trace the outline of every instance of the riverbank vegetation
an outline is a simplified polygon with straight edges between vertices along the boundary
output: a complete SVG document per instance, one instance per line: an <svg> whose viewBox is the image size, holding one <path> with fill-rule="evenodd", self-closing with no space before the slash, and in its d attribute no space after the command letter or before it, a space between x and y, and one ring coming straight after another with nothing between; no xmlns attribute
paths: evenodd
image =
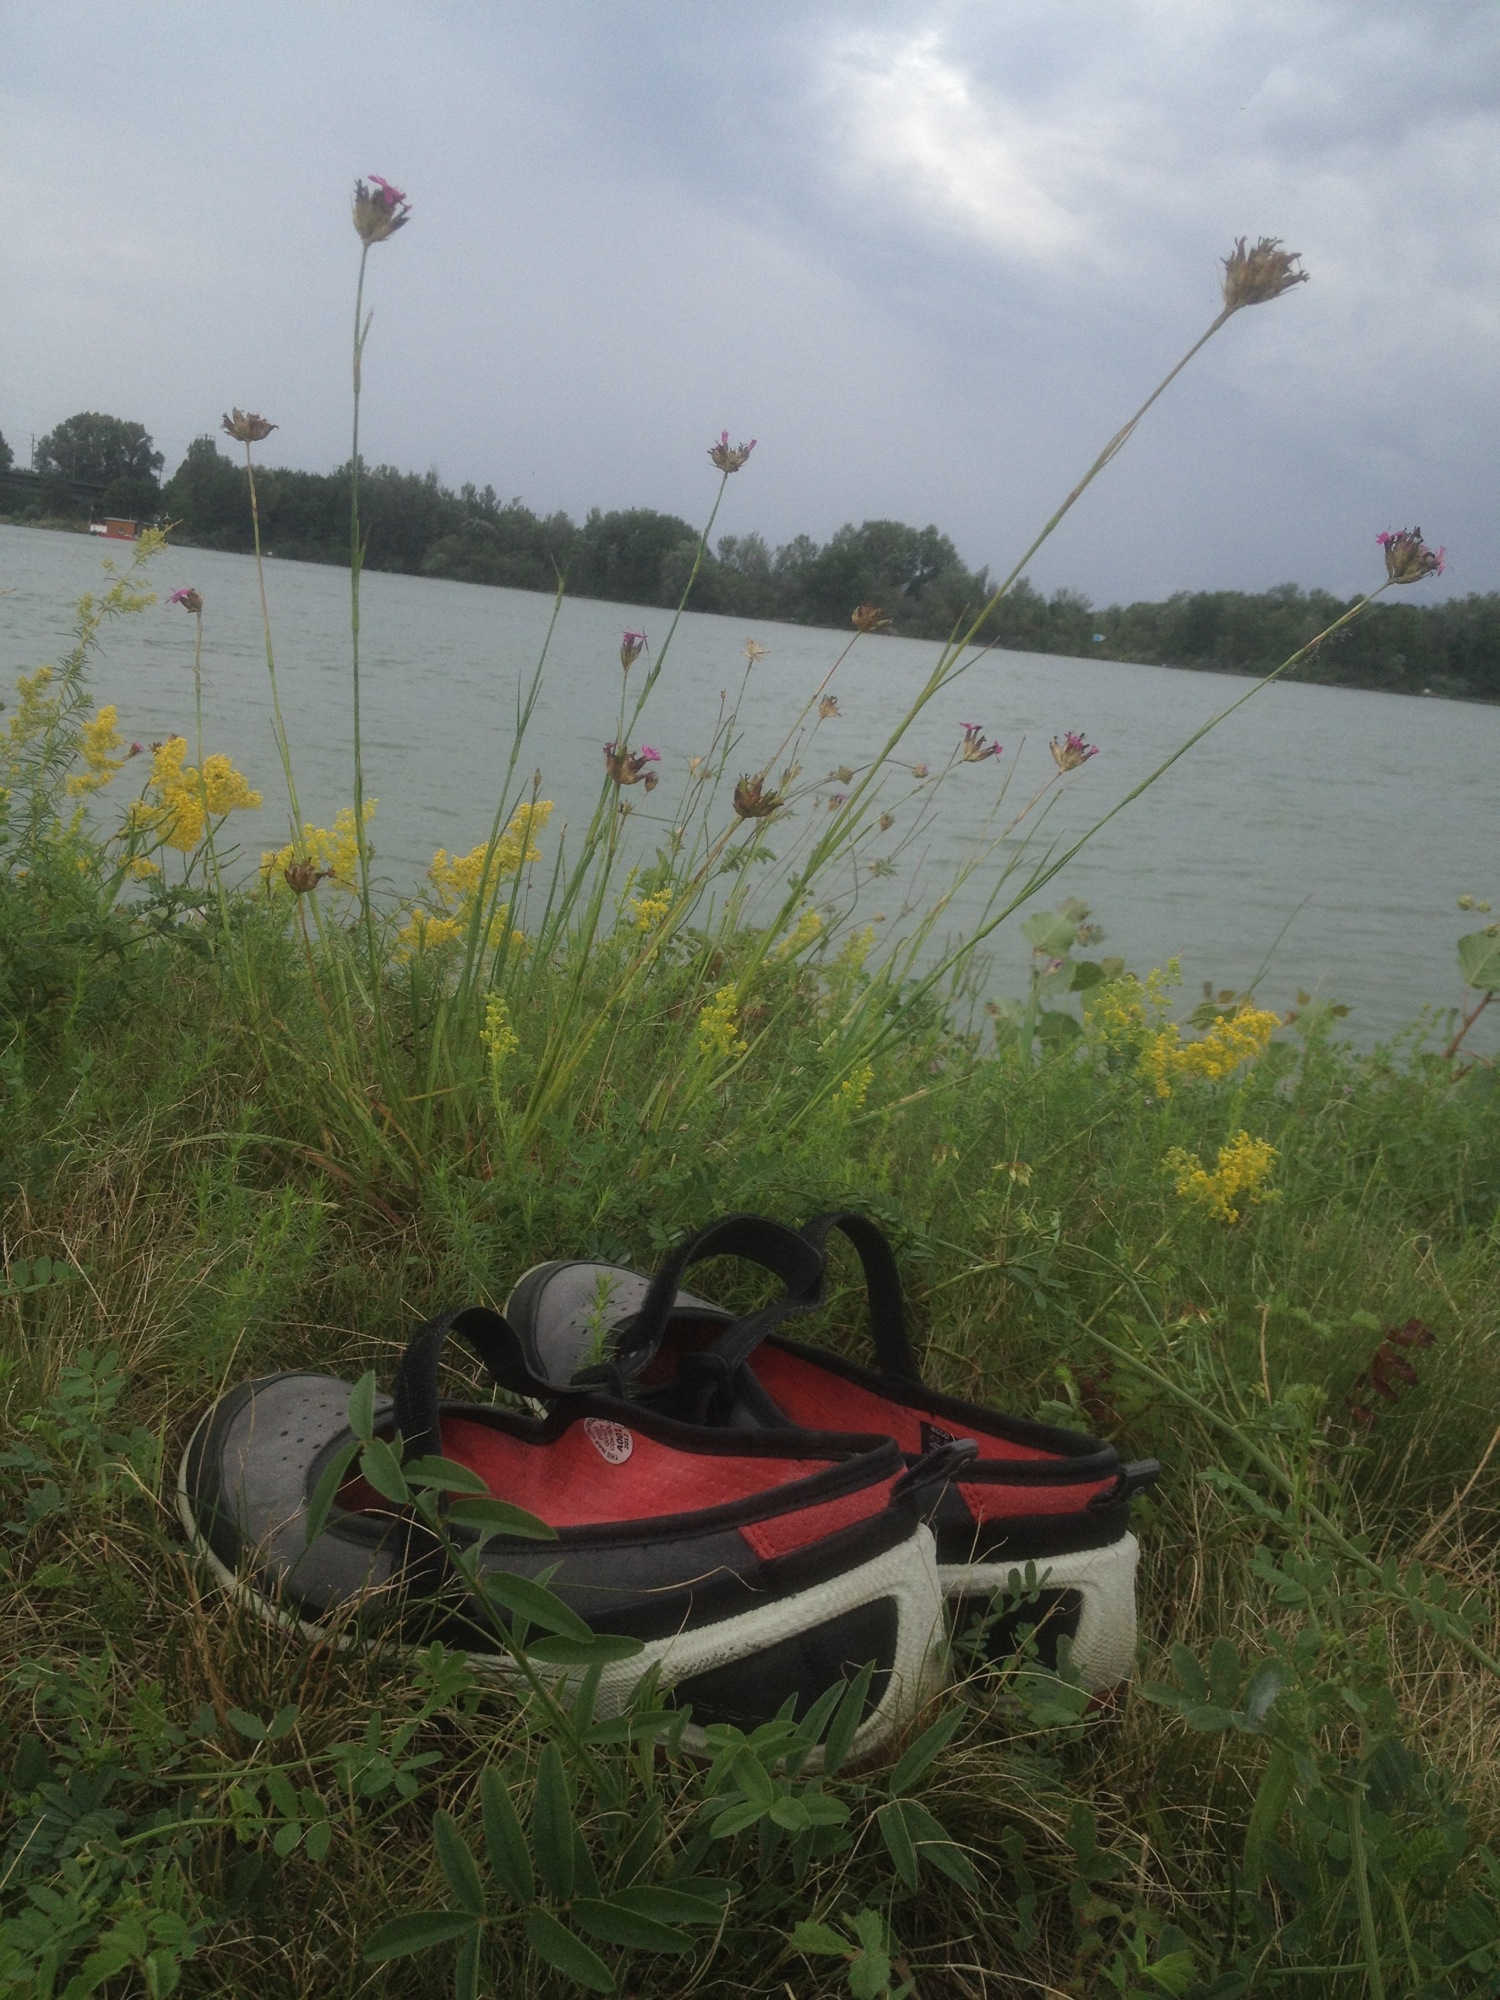
<svg viewBox="0 0 1500 2000"><path fill-rule="evenodd" d="M671 641L624 632L593 824L564 848L525 734L547 657L518 674L509 753L470 852L435 856L422 894L391 904L373 893L360 755L358 621L364 491L353 487L350 802L327 828L303 821L267 622L268 690L283 770L245 773L201 731L138 747L109 668L110 631L151 597L151 543L80 607L73 651L23 677L0 731L0 1380L2 1384L0 1985L23 1996L656 1992L881 1996L1479 1996L1500 1982L1500 1711L1493 1267L1500 1236L1500 1130L1493 1070L1469 1057L1467 1032L1500 984L1500 938L1472 897L1459 950L1465 1009L1374 1054L1342 1045L1335 1010L1260 991L1180 1004L1180 972L1106 955L1094 916L1047 887L1068 859L1019 844L1038 800L1006 800L981 868L994 893L967 938L942 945L944 895L887 937L865 922L860 885L1000 754L971 723L940 770L904 761L901 726L869 767L806 780L849 653L878 643L884 607L858 602L847 643L773 740L740 746L735 704L687 770L668 770L644 736L671 687ZM1140 1511L1142 1639L1136 1684L1103 1714L1025 1651L994 1666L960 1640L949 1682L891 1764L852 1770L837 1752L853 1710L716 1735L708 1761L683 1756L672 1712L645 1695L624 1726L496 1688L441 1645L414 1659L261 1623L194 1569L173 1511L176 1465L196 1415L222 1387L289 1367L388 1381L412 1324L458 1301L494 1300L537 1258L592 1255L648 1267L677 1235L738 1208L794 1220L836 1205L873 1212L897 1241L931 1380L951 1392L1104 1435L1166 1467ZM1295 262L1267 241L1226 259L1224 321L1296 283ZM231 865L236 811L276 789L289 836L245 885ZM990 991L981 947L1003 921L1024 922L1034 958L1025 994ZM857 1353L865 1336L856 1271L841 1271L819 1336ZM355 204L364 256L404 221L404 196L378 181ZM1439 557L1408 530L1385 535L1386 590L1430 574ZM914 700L910 720L974 660L980 608ZM183 580L181 643L198 682L213 606ZM1047 788L1089 784L1092 745L1060 729ZM669 838L638 842L633 799L659 789L674 802ZM719 486L697 559L751 446L711 444ZM226 417L252 477L265 417ZM803 1768L813 1731L833 1746L823 1775Z"/></svg>

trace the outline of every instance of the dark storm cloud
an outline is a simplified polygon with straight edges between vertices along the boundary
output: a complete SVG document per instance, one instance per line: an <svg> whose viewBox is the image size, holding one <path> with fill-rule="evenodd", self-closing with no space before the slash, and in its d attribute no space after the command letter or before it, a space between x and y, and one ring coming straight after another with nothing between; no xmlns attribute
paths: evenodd
<svg viewBox="0 0 1500 2000"><path fill-rule="evenodd" d="M374 253L365 448L373 457L494 485L541 508L647 504L698 517L712 488L703 446L721 426L763 440L721 526L782 538L880 514L941 524L971 562L1006 567L1114 428L1218 308L1218 263L1237 234L1277 234L1304 254L1314 282L1224 328L1033 567L1039 585L1076 584L1098 600L1295 579L1349 590L1373 579L1375 530L1418 520L1454 557L1442 590L1496 588L1500 558L1489 453L1496 417L1500 20L1488 0L1424 8L1311 0L1227 9L1195 0L944 5L681 4L306 8L271 0L249 17L169 5L116 20L63 7L16 24L2 111L11 193L0 427L14 444L83 406L144 420L173 463L232 400L269 411L286 461L324 468L346 455L354 242L346 201L355 174L385 172L412 194L413 225Z"/></svg>

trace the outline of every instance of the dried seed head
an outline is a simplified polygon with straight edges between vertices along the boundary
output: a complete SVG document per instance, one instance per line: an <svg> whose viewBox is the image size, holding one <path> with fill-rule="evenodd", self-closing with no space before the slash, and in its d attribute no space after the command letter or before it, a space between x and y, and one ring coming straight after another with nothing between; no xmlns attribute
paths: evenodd
<svg viewBox="0 0 1500 2000"><path fill-rule="evenodd" d="M1295 268L1302 253L1289 253L1280 249L1280 239L1262 237L1247 251L1245 238L1237 239L1234 251L1224 261L1223 299L1226 312L1231 313L1245 306L1268 302L1301 282L1306 282L1310 274Z"/></svg>
<svg viewBox="0 0 1500 2000"><path fill-rule="evenodd" d="M784 803L781 794L775 791L766 791L764 774L742 775L734 787L733 807L736 814L743 819L761 819L773 815Z"/></svg>
<svg viewBox="0 0 1500 2000"><path fill-rule="evenodd" d="M283 868L283 878L289 888L297 895L303 895L313 890L321 880L331 876L332 871L321 869L310 858L290 862Z"/></svg>
<svg viewBox="0 0 1500 2000"><path fill-rule="evenodd" d="M855 608L851 614L851 622L858 633L868 633L889 627L891 620L879 607L869 604L861 604Z"/></svg>
<svg viewBox="0 0 1500 2000"><path fill-rule="evenodd" d="M263 440L278 426L256 413L247 413L235 406L230 413L223 414L221 427L228 435L239 441L249 443Z"/></svg>

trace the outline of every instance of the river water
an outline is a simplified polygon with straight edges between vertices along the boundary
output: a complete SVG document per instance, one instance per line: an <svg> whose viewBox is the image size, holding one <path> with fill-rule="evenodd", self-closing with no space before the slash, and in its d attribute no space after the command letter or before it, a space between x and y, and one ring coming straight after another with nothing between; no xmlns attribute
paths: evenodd
<svg viewBox="0 0 1500 2000"><path fill-rule="evenodd" d="M1106 931L1102 947L1140 970L1181 957L1187 1000L1206 982L1240 989L1255 979L1261 1004L1282 1009L1303 989L1351 1007L1344 1032L1368 1045L1461 997L1453 941L1482 922L1454 908L1460 892L1500 897L1500 707L1277 683L1232 715L1107 825L1040 895L1038 909L1078 896ZM1052 774L1048 738L1076 728L1101 752L1054 787L976 871L942 919L950 939L976 921L1004 859L1067 847L1248 684L1241 678L999 651L983 657L919 716L884 784L895 873L861 883L857 913L898 937ZM377 871L393 894L411 894L436 848L462 853L487 836L514 736L517 698L546 636L553 605L538 594L370 572L362 581L361 658L366 797L376 797ZM108 628L92 671L97 700L115 702L126 739L193 733L193 619L164 601L181 584L203 593L205 749L227 751L266 797L264 809L228 822L248 861L288 837L285 790L272 734L259 594L250 557L169 548L150 571L161 602ZM634 740L660 748L658 789L632 788L630 834L648 854L682 808L690 758L707 752L722 694L740 689L747 637L767 649L748 677L729 778L768 759L843 645L828 631L686 614ZM266 568L278 678L304 816L326 826L352 795L348 576L342 570L270 559ZM622 628L665 638L670 613L582 600L564 603L521 763L558 805L544 847L588 820L618 713ZM14 677L67 651L76 598L101 584L103 558L131 553L83 536L0 525L0 699L9 699ZM803 782L876 755L937 655L930 642L862 638L829 687L840 706L802 745ZM909 762L943 768L970 720L1005 745L1004 757L955 769L919 828ZM1002 999L1024 992L1029 951L1015 916L993 937L989 990ZM836 778L771 838L783 850L808 837ZM1481 1051L1500 1045L1492 1009L1472 1037Z"/></svg>

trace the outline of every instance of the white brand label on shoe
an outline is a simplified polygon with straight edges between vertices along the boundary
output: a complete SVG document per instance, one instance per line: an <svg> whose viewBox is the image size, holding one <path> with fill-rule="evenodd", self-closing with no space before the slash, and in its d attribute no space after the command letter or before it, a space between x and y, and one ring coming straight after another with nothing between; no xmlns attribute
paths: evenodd
<svg viewBox="0 0 1500 2000"><path fill-rule="evenodd" d="M583 1427L585 1433L603 1458L610 1464L620 1464L629 1459L633 1451L634 1441L632 1432L622 1425L602 1419L590 1417L584 1420Z"/></svg>

